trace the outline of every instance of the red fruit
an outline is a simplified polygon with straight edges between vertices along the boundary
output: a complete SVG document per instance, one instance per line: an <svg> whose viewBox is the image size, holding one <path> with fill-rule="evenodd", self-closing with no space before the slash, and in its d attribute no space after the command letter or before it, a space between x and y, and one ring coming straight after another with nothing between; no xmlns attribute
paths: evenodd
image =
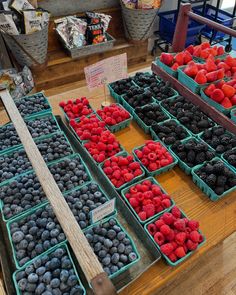
<svg viewBox="0 0 236 295"><path fill-rule="evenodd" d="M195 78L196 83L200 84L204 84L207 83L207 79L205 74L205 70L200 70L197 74Z"/></svg>
<svg viewBox="0 0 236 295"><path fill-rule="evenodd" d="M171 201L168 199L164 199L164 201L163 199L161 203L162 205L165 209L170 207L171 205Z"/></svg>
<svg viewBox="0 0 236 295"><path fill-rule="evenodd" d="M234 87L230 86L231 85L224 84L222 87L222 91L223 91L225 96L229 98L233 96L234 95L236 91Z"/></svg>
<svg viewBox="0 0 236 295"><path fill-rule="evenodd" d="M213 71L211 72L206 74L207 82L212 82L216 81L218 76L218 72L217 71Z"/></svg>
<svg viewBox="0 0 236 295"><path fill-rule="evenodd" d="M186 254L184 249L181 245L180 247L176 248L174 252L177 257L180 258L184 257Z"/></svg>
<svg viewBox="0 0 236 295"><path fill-rule="evenodd" d="M217 49L217 55L223 55L225 52L223 46L219 46Z"/></svg>
<svg viewBox="0 0 236 295"><path fill-rule="evenodd" d="M177 230L181 231L185 231L186 225L184 220L182 219L180 219L174 222L174 226Z"/></svg>
<svg viewBox="0 0 236 295"><path fill-rule="evenodd" d="M152 223L153 224L149 224L147 227L148 231L151 235L155 235L155 234L157 231L156 225Z"/></svg>
<svg viewBox="0 0 236 295"><path fill-rule="evenodd" d="M160 229L161 226L165 224L163 220L161 219L157 219L159 220L155 221L155 224L158 229Z"/></svg>
<svg viewBox="0 0 236 295"><path fill-rule="evenodd" d="M231 108L232 106L232 104L229 98L227 97L225 97L223 101L222 100L221 105L225 108Z"/></svg>
<svg viewBox="0 0 236 295"><path fill-rule="evenodd" d="M184 64L184 52L179 52L181 53L177 53L174 58L175 59L175 63L176 61L180 66Z"/></svg>
<svg viewBox="0 0 236 295"><path fill-rule="evenodd" d="M146 212L142 211L139 213L138 214L139 218L143 221L147 219Z"/></svg>
<svg viewBox="0 0 236 295"><path fill-rule="evenodd" d="M158 170L159 167L158 166L156 163L151 163L150 165L149 163L148 170L150 171L154 171Z"/></svg>
<svg viewBox="0 0 236 295"><path fill-rule="evenodd" d="M200 57L201 51L202 50L200 45L194 47L193 56Z"/></svg>
<svg viewBox="0 0 236 295"><path fill-rule="evenodd" d="M171 243L173 247L174 251L178 246L178 245L175 241L171 241Z"/></svg>
<svg viewBox="0 0 236 295"><path fill-rule="evenodd" d="M206 61L205 65L205 69L206 69L208 73L211 72L216 71L217 69L217 67L214 61L215 60L213 60L210 58L209 57Z"/></svg>
<svg viewBox="0 0 236 295"><path fill-rule="evenodd" d="M138 206L139 204L138 200L135 198L130 198L129 200L130 204L133 208Z"/></svg>
<svg viewBox="0 0 236 295"><path fill-rule="evenodd" d="M206 91L204 91L206 95L210 97L214 90L215 88L216 90L216 86L214 84L210 84L205 90Z"/></svg>
<svg viewBox="0 0 236 295"><path fill-rule="evenodd" d="M135 176L131 173L128 173L124 174L125 183L126 182L130 182L134 177Z"/></svg>
<svg viewBox="0 0 236 295"><path fill-rule="evenodd" d="M207 59L209 56L209 51L207 50L202 50L200 54L200 58Z"/></svg>
<svg viewBox="0 0 236 295"><path fill-rule="evenodd" d="M167 212L163 214L162 218L165 224L171 225L173 222L173 215L170 213Z"/></svg>
<svg viewBox="0 0 236 295"><path fill-rule="evenodd" d="M219 69L217 72L217 80L223 79L224 78L225 70L223 69Z"/></svg>
<svg viewBox="0 0 236 295"><path fill-rule="evenodd" d="M145 206L144 205L143 210L146 212L147 218L154 216L152 215L155 215L155 206L153 204L149 204Z"/></svg>
<svg viewBox="0 0 236 295"><path fill-rule="evenodd" d="M195 230L196 231L192 231L189 235L189 237L194 243L198 243L199 241L199 232Z"/></svg>
<svg viewBox="0 0 236 295"><path fill-rule="evenodd" d="M175 235L175 240L177 244L182 245L183 245L186 239L186 233L184 232L180 232Z"/></svg>
<svg viewBox="0 0 236 295"><path fill-rule="evenodd" d="M143 155L142 151L138 150L135 151L136 156L140 159L142 159Z"/></svg>
<svg viewBox="0 0 236 295"><path fill-rule="evenodd" d="M193 45L189 45L185 50L188 51L192 56L194 51L194 46Z"/></svg>
<svg viewBox="0 0 236 295"><path fill-rule="evenodd" d="M140 168L140 164L137 162L133 162L128 165L128 166L131 170L135 170Z"/></svg>
<svg viewBox="0 0 236 295"><path fill-rule="evenodd" d="M192 251L197 249L198 243L194 243L193 241L189 239L188 241L187 239L186 245L188 249L188 250Z"/></svg>
<svg viewBox="0 0 236 295"><path fill-rule="evenodd" d="M195 231L193 230L198 230L199 228L199 222L194 220L189 220L188 222L188 226L191 230Z"/></svg>
<svg viewBox="0 0 236 295"><path fill-rule="evenodd" d="M181 217L181 212L177 206L174 206L171 211L171 213L172 213L174 217L179 218Z"/></svg>
<svg viewBox="0 0 236 295"><path fill-rule="evenodd" d="M213 91L210 97L215 101L219 103L222 101L223 101L224 97L225 97L223 91L220 89L217 89L213 90Z"/></svg>
<svg viewBox="0 0 236 295"><path fill-rule="evenodd" d="M204 238L202 234L199 234L199 244L203 242L204 240Z"/></svg>
<svg viewBox="0 0 236 295"><path fill-rule="evenodd" d="M98 155L97 161L98 163L102 163L105 159L105 155L103 154L99 154L101 155Z"/></svg>
<svg viewBox="0 0 236 295"><path fill-rule="evenodd" d="M221 61L218 65L217 63L217 68L220 69L224 69L226 71L230 70L230 68L226 63Z"/></svg>
<svg viewBox="0 0 236 295"><path fill-rule="evenodd" d="M166 53L161 53L160 60L160 61L169 66L170 66L172 65L174 60L174 56L172 54Z"/></svg>
<svg viewBox="0 0 236 295"><path fill-rule="evenodd" d="M171 229L169 234L167 235L166 236L166 240L171 241L173 241L175 237L175 235L174 230Z"/></svg>
<svg viewBox="0 0 236 295"><path fill-rule="evenodd" d="M184 73L189 76L194 78L197 74L198 72L198 68L196 64L194 62L194 66L192 63L192 65L188 64L186 68L184 69Z"/></svg>
<svg viewBox="0 0 236 295"><path fill-rule="evenodd" d="M175 62L171 67L172 70L176 71L178 69L179 65L179 64Z"/></svg>
<svg viewBox="0 0 236 295"><path fill-rule="evenodd" d="M156 243L160 246L164 244L163 243L165 242L165 239L163 234L159 232L156 232L154 236L154 239Z"/></svg>
<svg viewBox="0 0 236 295"><path fill-rule="evenodd" d="M176 262L177 260L177 255L176 257L175 253L171 253L168 257L172 262Z"/></svg>
<svg viewBox="0 0 236 295"><path fill-rule="evenodd" d="M163 245L160 247L161 252L165 255L167 256L170 255L173 250L173 247L171 243L167 243Z"/></svg>
<svg viewBox="0 0 236 295"><path fill-rule="evenodd" d="M192 56L190 52L189 51L185 51L184 54L184 64L188 64L188 61L189 63L192 59Z"/></svg>
<svg viewBox="0 0 236 295"><path fill-rule="evenodd" d="M225 63L229 66L231 67L229 68L236 67L236 59L229 55L228 55L225 60Z"/></svg>
<svg viewBox="0 0 236 295"><path fill-rule="evenodd" d="M160 227L160 231L164 236L165 234L165 236L169 234L171 230L169 226L165 224Z"/></svg>
<svg viewBox="0 0 236 295"><path fill-rule="evenodd" d="M236 95L234 95L234 96L230 98L230 100L232 104L232 105L236 105Z"/></svg>
<svg viewBox="0 0 236 295"><path fill-rule="evenodd" d="M201 49L204 49L202 50L209 48L210 48L210 43L208 42L205 42L201 43L200 47L201 45Z"/></svg>

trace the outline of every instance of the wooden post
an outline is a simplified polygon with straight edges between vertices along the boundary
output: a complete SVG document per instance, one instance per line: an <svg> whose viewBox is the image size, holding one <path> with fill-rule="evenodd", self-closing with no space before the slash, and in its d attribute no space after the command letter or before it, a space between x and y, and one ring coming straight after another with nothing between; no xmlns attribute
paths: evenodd
<svg viewBox="0 0 236 295"><path fill-rule="evenodd" d="M179 12L177 22L173 39L172 48L173 46L173 52L178 52L184 50L186 42L187 33L188 27L189 18L188 13L191 9L191 4L189 3L181 3Z"/></svg>
<svg viewBox="0 0 236 295"><path fill-rule="evenodd" d="M80 265L88 281L92 286L95 294L100 295L109 295L116 294L115 289L93 251L78 224L74 216L61 192L47 166L29 132L27 127L18 110L12 98L7 90L0 91L0 96L5 107L23 145L27 155L31 163L41 185L48 199L59 222L69 242Z"/></svg>

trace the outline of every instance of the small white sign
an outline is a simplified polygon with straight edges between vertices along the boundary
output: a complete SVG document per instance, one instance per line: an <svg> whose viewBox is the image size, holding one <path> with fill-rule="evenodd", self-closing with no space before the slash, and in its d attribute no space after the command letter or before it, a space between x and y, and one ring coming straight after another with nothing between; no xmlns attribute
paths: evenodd
<svg viewBox="0 0 236 295"><path fill-rule="evenodd" d="M91 215L92 223L93 223L97 222L114 212L115 208L115 198L113 198L97 208L91 211Z"/></svg>

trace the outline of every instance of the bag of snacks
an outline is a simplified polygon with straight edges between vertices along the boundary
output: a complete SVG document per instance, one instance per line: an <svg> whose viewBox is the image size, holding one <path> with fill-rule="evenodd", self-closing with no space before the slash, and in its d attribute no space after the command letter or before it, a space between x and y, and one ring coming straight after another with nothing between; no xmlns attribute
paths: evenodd
<svg viewBox="0 0 236 295"><path fill-rule="evenodd" d="M12 12L4 11L0 11L0 30L7 34L12 35L19 35L19 32L17 28L13 19L13 15Z"/></svg>

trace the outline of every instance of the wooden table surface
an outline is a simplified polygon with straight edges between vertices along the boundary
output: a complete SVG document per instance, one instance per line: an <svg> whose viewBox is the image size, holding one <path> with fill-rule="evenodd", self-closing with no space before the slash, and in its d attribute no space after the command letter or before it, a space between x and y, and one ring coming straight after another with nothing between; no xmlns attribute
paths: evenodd
<svg viewBox="0 0 236 295"><path fill-rule="evenodd" d="M236 192L232 193L218 202L213 202L209 200L193 182L191 176L187 176L178 166L171 171L156 177L165 190L172 196L175 201L176 205L180 207L191 219L196 219L200 221L200 228L208 241L203 246L188 259L177 267L173 268L167 265L163 259L152 266L149 270L144 273L121 292L121 294L126 295L155 294L157 289L169 283L179 275L184 272L192 268L197 263L199 256L203 257L205 253L223 241L227 237L236 231ZM96 109L100 107L102 101L104 101L104 93L102 89L90 93L85 86L77 89L65 92L59 95L51 96L49 99L53 107L54 114L60 114L58 103L62 100L87 96L92 106ZM132 122L130 127L116 133L118 139L128 152L131 152L133 148L144 143L146 139L150 139L135 122ZM0 114L0 124L7 122L7 115L2 111ZM111 97L107 95L107 100L112 101Z"/></svg>

